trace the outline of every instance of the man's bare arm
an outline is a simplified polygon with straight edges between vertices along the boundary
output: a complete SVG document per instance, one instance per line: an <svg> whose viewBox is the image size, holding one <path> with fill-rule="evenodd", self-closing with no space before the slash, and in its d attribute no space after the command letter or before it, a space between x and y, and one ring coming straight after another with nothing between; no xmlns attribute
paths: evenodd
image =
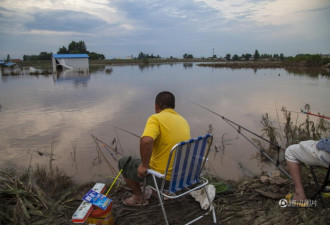
<svg viewBox="0 0 330 225"><path fill-rule="evenodd" d="M149 164L152 153L154 140L150 137L149 136L145 136L140 139L140 157L141 155L142 164L139 166L138 171L140 177L144 177L146 175L146 171L149 167Z"/></svg>

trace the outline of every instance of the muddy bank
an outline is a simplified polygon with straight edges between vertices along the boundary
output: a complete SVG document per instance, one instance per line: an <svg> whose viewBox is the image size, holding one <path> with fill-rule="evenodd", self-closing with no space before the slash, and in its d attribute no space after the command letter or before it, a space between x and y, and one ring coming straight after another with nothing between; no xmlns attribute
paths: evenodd
<svg viewBox="0 0 330 225"><path fill-rule="evenodd" d="M226 181L231 185L231 189L221 194L217 194L214 202L216 209L218 224L314 224L329 224L330 220L330 216L329 209L324 209L319 199L317 198L316 207L305 208L279 207L279 200L283 198L288 193L293 191L293 186L291 181L281 176L278 176L278 171L271 176L266 175L254 178L246 179L239 182L234 182ZM116 219L116 224L163 224L161 211L156 199L151 199L151 204L143 210L125 207L120 204L124 197L129 196L129 191L122 189L114 195L114 199L115 203L114 212ZM182 224L194 215L205 212L200 209L199 203L195 201L192 197L188 196L183 201L177 200L173 200L166 202L170 217L171 224ZM315 189L307 170L303 173L306 175L304 182L307 196L313 196ZM212 224L211 214L196 223L201 225ZM330 203L329 198L327 198L326 202Z"/></svg>
<svg viewBox="0 0 330 225"><path fill-rule="evenodd" d="M0 224L71 224L71 217L81 202L82 197L95 184L91 183L78 186L71 179L57 169L49 173L45 168L40 168L28 173L18 174L12 170L0 170L0 177L1 181L0 188ZM279 175L278 170L277 172L243 180L239 182L225 181L231 188L224 192L216 195L214 202L219 224L327 224L330 220L329 209L324 209L318 198L315 206L308 208L285 208L279 206L279 200L294 189L291 181ZM157 199L152 197L149 205L143 208L127 207L122 204L122 200L131 195L131 191L120 183L110 194L114 202L113 209L116 224L120 225L129 224L163 224L163 217ZM181 200L167 200L165 206L168 211L171 224L182 224L193 216L205 212L190 195ZM304 183L307 196L311 197L316 191L308 170L304 169ZM212 218L210 214L195 224L212 224ZM330 204L330 197L325 200Z"/></svg>

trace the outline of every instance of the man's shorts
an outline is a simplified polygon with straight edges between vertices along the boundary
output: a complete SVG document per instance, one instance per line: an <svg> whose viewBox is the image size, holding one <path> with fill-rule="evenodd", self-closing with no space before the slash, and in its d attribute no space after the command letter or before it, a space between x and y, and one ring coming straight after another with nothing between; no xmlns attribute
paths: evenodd
<svg viewBox="0 0 330 225"><path fill-rule="evenodd" d="M125 178L128 178L136 182L144 182L144 178L140 178L138 175L138 168L141 163L141 159L136 158L129 156L125 156L121 158L120 158L118 162L118 168L119 170L123 169L122 174ZM151 175L148 175L146 178L146 184L149 185L153 187L155 186L154 183L153 179ZM162 180L162 179L156 177L158 187L161 188ZM165 188L169 186L169 181L166 181L165 184Z"/></svg>
<svg viewBox="0 0 330 225"><path fill-rule="evenodd" d="M308 140L310 141L303 141L298 144L291 145L286 149L285 154L285 159L291 162L298 163L304 163L308 165L310 165L328 167L328 166L330 162L330 154L327 152L320 150L319 151L316 147L318 141Z"/></svg>

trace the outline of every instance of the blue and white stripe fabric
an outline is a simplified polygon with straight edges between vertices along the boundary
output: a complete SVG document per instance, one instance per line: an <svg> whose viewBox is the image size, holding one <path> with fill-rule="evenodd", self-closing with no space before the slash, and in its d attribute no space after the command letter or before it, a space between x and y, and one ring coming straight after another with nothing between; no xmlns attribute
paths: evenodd
<svg viewBox="0 0 330 225"><path fill-rule="evenodd" d="M199 175L200 177L202 163L204 159L206 147L209 139L212 136L208 134L194 139L190 139L189 141L179 143L176 147L174 159L172 169L171 179L169 189L169 191L174 193L199 181Z"/></svg>

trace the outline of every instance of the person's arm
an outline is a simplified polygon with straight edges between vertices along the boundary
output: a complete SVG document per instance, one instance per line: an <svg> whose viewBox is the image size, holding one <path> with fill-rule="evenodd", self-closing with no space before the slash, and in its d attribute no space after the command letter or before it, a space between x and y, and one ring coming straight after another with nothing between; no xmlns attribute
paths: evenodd
<svg viewBox="0 0 330 225"><path fill-rule="evenodd" d="M140 154L142 162L139 167L138 170L138 175L143 178L144 177L146 176L147 169L149 169L149 164L152 153L154 140L151 137L147 136L143 136L140 140Z"/></svg>

